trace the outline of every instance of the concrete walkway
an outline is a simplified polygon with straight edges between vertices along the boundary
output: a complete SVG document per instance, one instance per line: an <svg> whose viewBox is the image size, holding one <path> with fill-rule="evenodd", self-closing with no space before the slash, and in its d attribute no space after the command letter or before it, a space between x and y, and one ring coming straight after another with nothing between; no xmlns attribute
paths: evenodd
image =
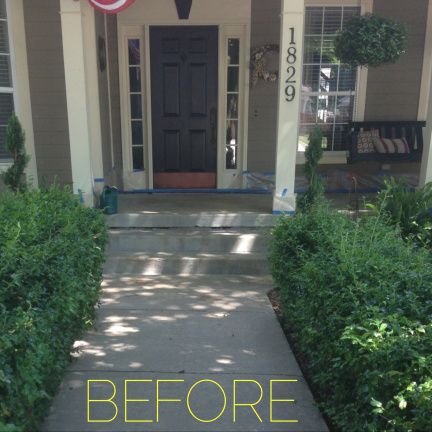
<svg viewBox="0 0 432 432"><path fill-rule="evenodd" d="M272 287L266 264L266 234L254 228L214 230L207 228L195 229L191 228L149 229L144 227L134 230L112 230L111 246L105 272L101 307L96 328L76 344L80 349L75 362L70 367L42 430L55 432L74 431L310 431L318 432L327 430L268 300L267 293ZM87 404L88 380L102 380L90 383L90 399L104 401ZM106 422L87 422L88 407L91 420L102 420ZM126 384L128 392L125 396L125 380L137 380ZM157 398L173 401L155 403ZM278 420L294 420L298 422L275 422ZM272 409L273 423L270 418L270 405ZM113 385L117 391L113 397Z"/></svg>

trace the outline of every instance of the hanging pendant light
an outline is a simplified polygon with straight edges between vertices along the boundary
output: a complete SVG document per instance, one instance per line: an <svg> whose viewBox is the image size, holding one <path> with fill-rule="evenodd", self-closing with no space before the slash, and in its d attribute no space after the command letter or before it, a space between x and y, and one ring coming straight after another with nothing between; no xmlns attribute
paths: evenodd
<svg viewBox="0 0 432 432"><path fill-rule="evenodd" d="M192 0L175 0L178 16L180 20L185 20L189 19L192 4Z"/></svg>

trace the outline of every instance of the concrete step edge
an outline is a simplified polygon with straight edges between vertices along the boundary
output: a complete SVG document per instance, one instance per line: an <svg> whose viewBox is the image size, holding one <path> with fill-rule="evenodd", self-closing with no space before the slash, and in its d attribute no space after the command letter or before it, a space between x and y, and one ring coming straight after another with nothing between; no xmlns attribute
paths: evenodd
<svg viewBox="0 0 432 432"><path fill-rule="evenodd" d="M197 214L159 214L145 215L138 213L124 213L107 217L107 223L110 228L192 228L196 227L203 228L249 228L270 227L274 226L277 221L277 217L271 214L235 213L237 214L219 213L211 214L207 213Z"/></svg>
<svg viewBox="0 0 432 432"><path fill-rule="evenodd" d="M215 286L226 285L226 287L247 285L248 286L273 286L274 282L271 275L220 275L216 280L213 275L208 275L202 274L200 275L190 275L184 276L180 275L158 276L129 276L131 277L117 276L109 277L105 274L104 279L104 283L115 284L127 284L127 286L138 286L156 284L158 285L168 283L171 285L180 284L187 282L191 286L205 286L210 287Z"/></svg>
<svg viewBox="0 0 432 432"><path fill-rule="evenodd" d="M242 260L246 261L251 259L256 260L263 260L268 261L268 254L264 253L228 253L192 253L188 254L172 253L163 253L129 252L131 251L125 252L124 251L112 253L107 257L107 261L112 260L144 261L149 259L156 260L214 260L235 261Z"/></svg>

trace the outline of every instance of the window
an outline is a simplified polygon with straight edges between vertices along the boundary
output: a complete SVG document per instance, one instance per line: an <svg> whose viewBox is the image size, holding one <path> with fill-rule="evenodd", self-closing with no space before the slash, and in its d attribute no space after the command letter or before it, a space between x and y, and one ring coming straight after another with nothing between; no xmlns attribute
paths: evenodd
<svg viewBox="0 0 432 432"><path fill-rule="evenodd" d="M134 171L144 171L144 145L143 122L142 97L142 82L141 78L142 74L141 51L140 39L134 39L128 39L128 62L129 82L130 118L132 153L132 163Z"/></svg>
<svg viewBox="0 0 432 432"><path fill-rule="evenodd" d="M237 169L238 163L238 156L239 116L239 103L240 89L239 85L240 69L240 38L229 38L227 45L228 58L227 71L227 113L226 136L226 169Z"/></svg>
<svg viewBox="0 0 432 432"><path fill-rule="evenodd" d="M323 148L330 151L345 150L349 122L353 119L355 107L357 77L358 73L357 69L339 63L334 54L334 42L337 32L342 29L353 16L360 14L360 7L307 7L305 13L304 56L303 63L303 77L300 128L299 151L304 151L307 145L309 132L318 124L323 133Z"/></svg>
<svg viewBox="0 0 432 432"><path fill-rule="evenodd" d="M6 147L5 139L7 123L9 118L14 111L13 90L13 86L11 73L10 50L8 32L8 27L5 0L0 0L0 159L10 159L10 155Z"/></svg>

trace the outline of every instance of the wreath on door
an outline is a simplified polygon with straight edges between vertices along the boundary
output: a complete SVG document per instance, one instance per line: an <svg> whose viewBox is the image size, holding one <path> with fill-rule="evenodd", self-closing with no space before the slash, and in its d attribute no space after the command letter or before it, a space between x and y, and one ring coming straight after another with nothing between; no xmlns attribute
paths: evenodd
<svg viewBox="0 0 432 432"><path fill-rule="evenodd" d="M278 80L279 72L277 71L271 71L267 70L267 55L272 53L277 55L279 52L279 46L275 44L267 44L260 47L253 49L251 55L251 83L254 87L260 79L266 82L275 82Z"/></svg>

